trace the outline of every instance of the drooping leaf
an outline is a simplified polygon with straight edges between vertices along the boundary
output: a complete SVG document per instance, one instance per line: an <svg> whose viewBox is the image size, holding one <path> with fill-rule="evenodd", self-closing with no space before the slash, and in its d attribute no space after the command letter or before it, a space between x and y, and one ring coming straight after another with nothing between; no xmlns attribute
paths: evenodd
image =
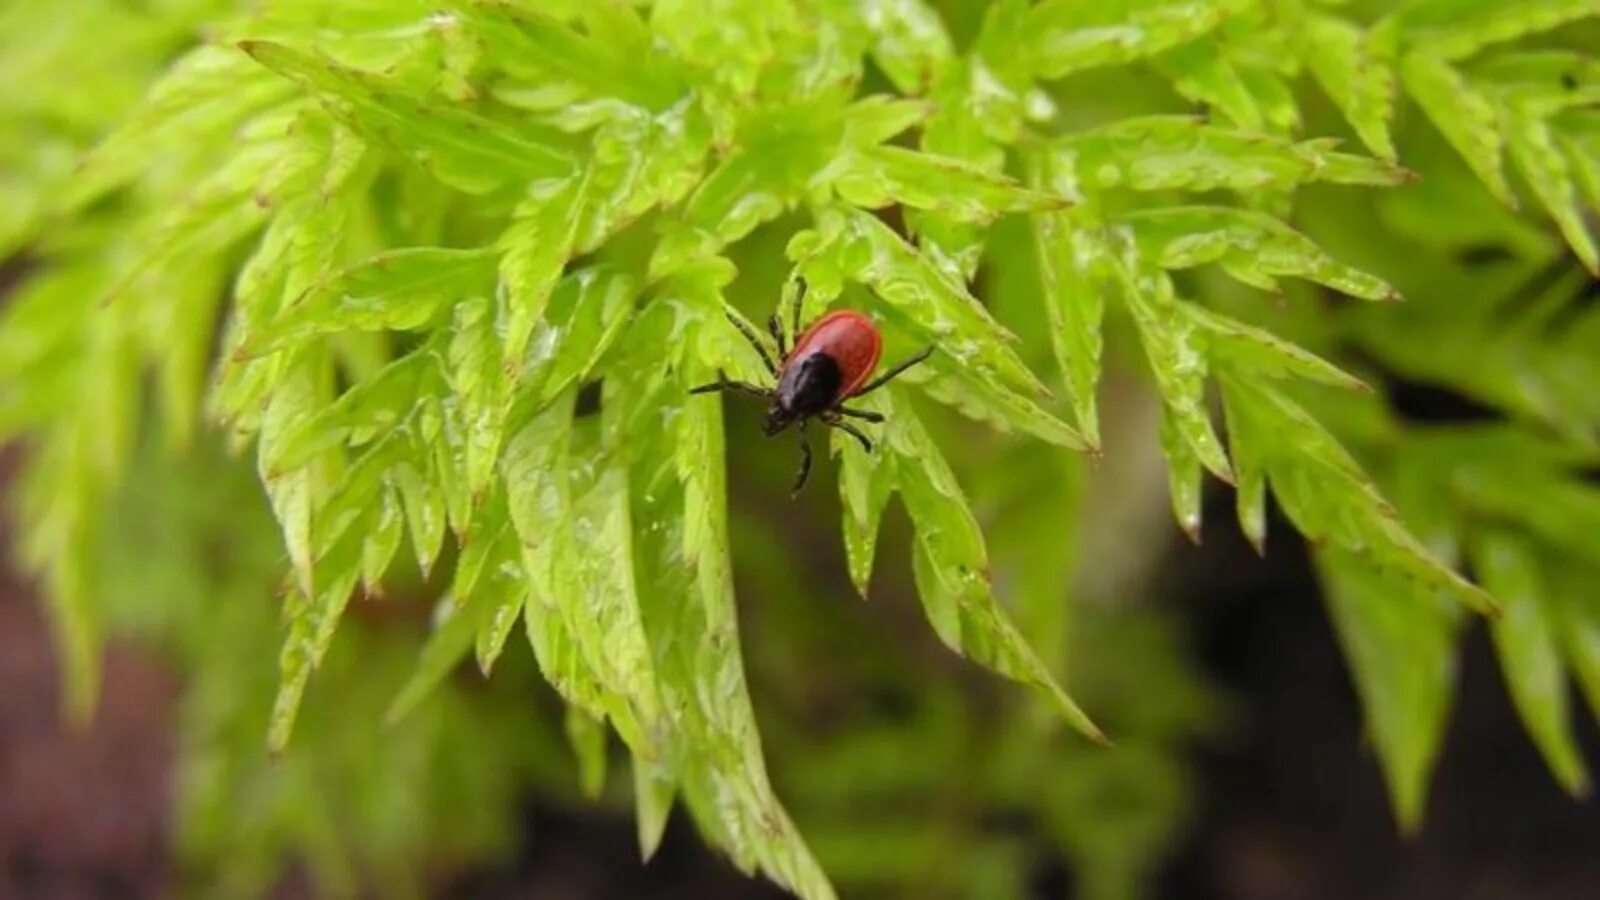
<svg viewBox="0 0 1600 900"><path fill-rule="evenodd" d="M1212 424L1205 400L1206 359L1193 320L1183 312L1170 278L1161 270L1125 256L1114 267L1124 300L1136 323L1149 365L1165 407L1164 427L1173 435L1182 437L1190 450L1177 461L1186 464L1191 457L1222 480L1232 482L1233 474L1224 450Z"/></svg>
<svg viewBox="0 0 1600 900"><path fill-rule="evenodd" d="M1401 63L1402 77L1408 92L1483 183L1498 200L1513 208L1517 205L1506 177L1502 159L1504 139L1495 125L1496 117L1492 104L1468 82L1461 72L1440 57L1422 52L1406 54Z"/></svg>
<svg viewBox="0 0 1600 900"><path fill-rule="evenodd" d="M1106 737L1068 696L1005 614L989 583L988 562L981 531L948 464L907 403L898 398L896 388L888 388L888 399L881 404L888 418L876 458L870 464L868 493L884 489L870 486L877 479L891 477L917 532L913 559L917 585L928 619L944 644L993 671L1042 691L1075 729L1094 742L1105 743ZM853 519L859 510L848 512Z"/></svg>
<svg viewBox="0 0 1600 900"><path fill-rule="evenodd" d="M1538 557L1526 540L1512 533L1490 532L1479 537L1471 557L1486 586L1501 603L1506 613L1491 625L1491 634L1517 711L1559 783L1570 793L1580 795L1588 790L1588 776L1570 725L1566 677L1549 602L1540 578Z"/></svg>
<svg viewBox="0 0 1600 900"><path fill-rule="evenodd" d="M1590 271L1600 276L1600 251L1582 213L1577 187L1567 161L1557 142L1555 132L1549 123L1516 104L1501 105L1503 131L1510 156L1540 202L1558 225L1569 246Z"/></svg>
<svg viewBox="0 0 1600 900"><path fill-rule="evenodd" d="M1442 594L1486 615L1496 612L1494 600L1437 559L1409 533L1359 465L1330 433L1283 393L1263 381L1223 374L1219 379L1234 445L1253 444L1249 451L1268 476L1273 490L1290 520L1309 538L1334 545L1369 568L1389 570L1425 595Z"/></svg>
<svg viewBox="0 0 1600 900"><path fill-rule="evenodd" d="M1397 87L1389 55L1375 36L1338 17L1308 12L1295 23L1293 34L1298 47L1298 53L1323 91L1329 96L1366 146L1374 153L1387 160L1397 159L1389 126L1394 114Z"/></svg>
<svg viewBox="0 0 1600 900"><path fill-rule="evenodd" d="M1428 591L1404 578L1378 571L1346 552L1330 548L1318 554L1318 568L1325 587L1325 600L1351 670L1401 830L1412 833L1420 824L1430 776L1441 746L1455 677L1454 616Z"/></svg>
<svg viewBox="0 0 1600 900"><path fill-rule="evenodd" d="M1078 428L1091 448L1099 445L1099 428L1096 398L1102 354L1101 321L1105 304L1096 270L1097 259L1103 258L1103 243L1086 222L1069 213L1049 212L1034 215L1032 226L1039 263L1042 292L1054 355L1064 375Z"/></svg>

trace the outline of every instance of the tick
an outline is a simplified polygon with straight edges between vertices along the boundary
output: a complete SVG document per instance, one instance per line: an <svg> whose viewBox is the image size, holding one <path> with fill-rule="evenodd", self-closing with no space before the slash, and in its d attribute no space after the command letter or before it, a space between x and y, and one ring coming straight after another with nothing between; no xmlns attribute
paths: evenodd
<svg viewBox="0 0 1600 900"><path fill-rule="evenodd" d="M771 438L793 425L797 428L802 456L793 491L798 494L808 478L813 456L804 430L812 418L849 434L871 453L873 442L847 418L879 424L884 418L880 413L848 407L846 402L874 391L929 357L935 348L930 347L896 365L877 378L869 381L881 358L882 338L876 326L866 315L849 309L826 313L802 331L800 318L806 286L800 279L794 306L793 332L798 335L791 351L778 314L774 313L767 324L780 352L776 362L755 332L742 319L728 317L753 347L776 382L773 388L730 380L719 369L717 381L691 389L693 394L733 391L756 395L770 401L762 432Z"/></svg>

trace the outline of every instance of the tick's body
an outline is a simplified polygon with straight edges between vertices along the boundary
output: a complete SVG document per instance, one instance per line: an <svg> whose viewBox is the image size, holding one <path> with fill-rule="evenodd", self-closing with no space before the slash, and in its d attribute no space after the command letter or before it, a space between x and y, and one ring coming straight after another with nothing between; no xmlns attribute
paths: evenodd
<svg viewBox="0 0 1600 900"><path fill-rule="evenodd" d="M774 405L797 419L821 414L841 403L862 387L876 368L881 356L882 339L870 319L858 312L842 310L829 313L814 323L801 335L792 351L781 361Z"/></svg>
<svg viewBox="0 0 1600 900"><path fill-rule="evenodd" d="M826 314L800 333L791 352L777 314L770 321L770 330L778 346L778 362L774 362L760 338L741 319L729 318L753 345L777 383L773 389L729 380L719 372L719 380L693 389L692 393L733 390L763 396L771 401L763 431L771 437L793 424L800 432L802 464L794 490L801 489L809 472L811 453L804 432L807 421L813 418L851 434L870 452L872 442L844 417L851 417L871 422L882 422L882 416L872 411L850 409L844 402L874 390L932 354L932 347L896 366L880 378L869 381L881 358L882 339L874 323L864 314L846 309ZM805 287L801 281L795 304L795 332L800 332L799 318Z"/></svg>

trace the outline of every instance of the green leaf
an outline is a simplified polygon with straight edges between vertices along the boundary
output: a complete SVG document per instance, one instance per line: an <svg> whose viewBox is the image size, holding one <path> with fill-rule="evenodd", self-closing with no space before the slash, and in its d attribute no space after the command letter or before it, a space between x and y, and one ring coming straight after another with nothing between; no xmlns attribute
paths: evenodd
<svg viewBox="0 0 1600 900"><path fill-rule="evenodd" d="M1090 447L1098 447L1100 440L1096 398L1101 367L1102 342L1101 326L1105 302L1096 272L1096 260L1103 258L1105 249L1100 239L1084 220L1066 212L1045 212L1032 217L1032 230L1038 256L1043 300L1049 325L1052 350L1065 378L1078 429Z"/></svg>
<svg viewBox="0 0 1600 900"><path fill-rule="evenodd" d="M509 360L520 359L526 349L527 342L561 276L562 270L574 251L587 182L584 178L574 176L554 183L539 183L530 186L528 196L521 201L499 243L504 251L499 263L499 276L504 289L501 294L505 357Z"/></svg>
<svg viewBox="0 0 1600 900"><path fill-rule="evenodd" d="M867 212L847 209L830 211L821 224L821 248L808 247L810 232L798 236L790 243L790 257L807 269L811 258L825 251L842 274L870 287L885 313L893 314L894 321L920 342L937 345L942 353L974 371L974 380L986 372L1023 392L1045 393L1042 385L1010 346L1015 340L960 283L950 278L885 225ZM807 270L808 280L821 296L827 297L830 278L812 278Z"/></svg>
<svg viewBox="0 0 1600 900"><path fill-rule="evenodd" d="M1163 407L1160 424L1160 443L1166 457L1170 499L1176 521L1191 541L1198 545L1201 539L1203 470L1185 426L1171 407Z"/></svg>
<svg viewBox="0 0 1600 900"><path fill-rule="evenodd" d="M633 761L633 776L638 838L643 860L649 861L659 848L671 811L675 790L673 782L660 767L635 755Z"/></svg>
<svg viewBox="0 0 1600 900"><path fill-rule="evenodd" d="M1325 601L1353 675L1401 830L1411 834L1421 823L1430 775L1442 743L1455 676L1456 625L1451 611L1420 585L1373 568L1345 551L1329 548L1316 555L1325 590Z"/></svg>
<svg viewBox="0 0 1600 900"><path fill-rule="evenodd" d="M1114 266L1123 297L1134 320L1167 414L1164 427L1185 440L1190 452L1173 462L1184 463L1191 456L1223 481L1233 482L1232 469L1210 419L1205 400L1206 359L1192 319L1185 315L1169 277L1163 271L1133 259L1123 259ZM1190 523L1180 520L1188 531Z"/></svg>
<svg viewBox="0 0 1600 900"><path fill-rule="evenodd" d="M78 172L58 202L63 210L81 210L109 191L136 179L150 165L168 153L189 153L218 146L244 118L285 98L289 87L258 68L250 58L230 47L206 45L194 48L174 62L141 103L120 125L86 156Z"/></svg>
<svg viewBox="0 0 1600 900"><path fill-rule="evenodd" d="M1360 559L1366 567L1385 570L1409 580L1419 592L1443 594L1480 613L1493 614L1497 607L1491 598L1438 560L1410 534L1361 468L1331 434L1284 394L1259 379L1243 379L1224 373L1218 376L1235 446L1252 445L1249 451L1270 477L1271 486L1290 520L1310 539L1332 545Z"/></svg>
<svg viewBox="0 0 1600 900"><path fill-rule="evenodd" d="M565 730L579 765L580 781L584 794L591 799L598 798L604 787L607 766L606 727L603 721L589 715L577 706L568 705L564 717Z"/></svg>
<svg viewBox="0 0 1600 900"><path fill-rule="evenodd" d="M842 527L848 567L852 582L863 598L867 596L874 560L878 533L883 514L895 485L894 460L886 454L866 452L854 439L841 432L834 432L831 445L840 459L839 480L841 503L844 514ZM886 415L885 402L873 395L859 401L859 407Z"/></svg>
<svg viewBox="0 0 1600 900"><path fill-rule="evenodd" d="M1425 46L1426 51L1443 59L1461 59L1472 55L1486 46L1553 29L1565 23L1587 17L1600 16L1600 6L1593 0L1521 0L1515 3L1482 2L1478 0L1429 0L1409 6L1398 13L1398 19L1409 40Z"/></svg>
<svg viewBox="0 0 1600 900"><path fill-rule="evenodd" d="M1510 155L1535 195L1556 222L1570 247L1590 271L1600 278L1600 252L1583 216L1577 187L1565 157L1557 143L1555 132L1548 123L1517 104L1504 104L1500 107L1503 132Z"/></svg>
<svg viewBox="0 0 1600 900"><path fill-rule="evenodd" d="M1414 52L1405 56L1401 64L1401 74L1408 92L1493 195L1507 206L1515 208L1517 204L1505 175L1502 157L1503 139L1496 125L1496 113L1490 101L1471 86L1463 75L1443 58L1422 52Z"/></svg>
<svg viewBox="0 0 1600 900"><path fill-rule="evenodd" d="M1235 506L1241 531L1251 543L1258 555L1265 555L1267 532L1267 491L1266 446L1249 433L1250 423L1243 420L1239 404L1235 401L1224 403L1229 442L1229 448L1235 479ZM1224 383L1224 398L1229 397Z"/></svg>
<svg viewBox="0 0 1600 900"><path fill-rule="evenodd" d="M362 134L416 160L442 181L469 193L487 193L513 180L559 177L571 173L576 166L551 135L535 134L531 128L493 120L461 108L430 99L407 96L400 87L379 76L342 66L324 59L269 41L245 41L239 46L263 65L295 81L322 100L331 113Z"/></svg>
<svg viewBox="0 0 1600 900"><path fill-rule="evenodd" d="M1262 113L1248 86L1226 51L1226 44L1218 41L1195 41L1177 46L1154 58L1153 62L1157 70L1172 82L1174 90L1187 99L1220 110L1234 123L1246 129L1259 130L1265 126Z"/></svg>
<svg viewBox="0 0 1600 900"><path fill-rule="evenodd" d="M688 396L689 386L711 379L721 354L708 363L701 354L734 341L714 280L678 280L669 289L679 303L653 305L633 325L607 383L603 414L613 441L627 435L633 520L654 525L633 535L640 599L658 677L681 735L682 751L672 757L672 770L700 827L744 869L759 868L777 883L808 899L835 896L822 870L773 793L767 777L740 658L728 555L722 426L716 398ZM638 792L641 809L656 817L665 807L665 791ZM648 850L657 825L641 822L641 838ZM669 363L679 359L687 366L674 370Z"/></svg>
<svg viewBox="0 0 1600 900"><path fill-rule="evenodd" d="M863 23L872 35L870 51L873 59L899 91L906 94L923 93L954 60L955 49L938 11L920 0L869 0L861 4L860 13Z"/></svg>
<svg viewBox="0 0 1600 900"><path fill-rule="evenodd" d="M1067 195L1091 194L1121 187L1135 191L1233 191L1251 195L1265 188L1285 192L1309 183L1368 184L1379 187L1405 183L1411 173L1390 163L1332 151L1329 141L1292 141L1272 135L1217 127L1185 115L1154 115L1112 123L1058 139L1051 147L1050 187Z"/></svg>
<svg viewBox="0 0 1600 900"><path fill-rule="evenodd" d="M1593 567L1580 564L1556 568L1551 586L1550 600L1555 629L1575 678L1587 699L1591 714L1600 720L1600 597L1588 588L1593 582Z"/></svg>
<svg viewBox="0 0 1600 900"><path fill-rule="evenodd" d="M620 11L592 18L588 32L583 34L542 10L502 3L456 2L451 4L474 25L474 33L486 42L490 56L516 78L527 79L547 91L571 85L586 102L619 101L652 109L663 108L675 100L682 89L678 74L663 55L648 47L648 36L636 21L629 26Z"/></svg>
<svg viewBox="0 0 1600 900"><path fill-rule="evenodd" d="M1210 206L1192 206L1142 210L1128 215L1122 220L1132 228L1142 258L1168 269L1182 269L1217 262L1228 272L1248 284L1265 287L1274 285L1278 276L1303 278L1367 300L1399 300L1399 293L1385 281L1337 261L1308 238L1268 214L1248 210Z"/></svg>
<svg viewBox="0 0 1600 900"><path fill-rule="evenodd" d="M893 478L916 531L913 559L918 590L927 616L942 641L953 650L1002 675L1040 690L1079 732L1099 744L1107 739L1065 692L1005 614L989 583L988 562L981 531L944 457L912 411L891 386L884 408L888 417L878 452L893 463Z"/></svg>
<svg viewBox="0 0 1600 900"><path fill-rule="evenodd" d="M1378 156L1391 161L1397 157L1389 126L1394 116L1397 89L1390 51L1377 36L1334 16L1309 13L1295 21L1291 34L1296 43L1297 55L1304 62L1320 87L1335 104L1365 145Z"/></svg>
<svg viewBox="0 0 1600 900"><path fill-rule="evenodd" d="M896 204L917 209L931 210L956 221L986 223L1006 213L1065 207L1064 200L1022 188L1006 176L990 172L965 161L892 146L883 146L844 154L820 177L830 181L839 195L849 203L865 208L882 208Z"/></svg>
<svg viewBox="0 0 1600 900"><path fill-rule="evenodd" d="M522 367L521 392L513 418L527 407L540 408L587 377L611 347L632 314L639 287L637 280L625 271L607 265L582 269L563 279L553 296L545 317L534 329Z"/></svg>
<svg viewBox="0 0 1600 900"><path fill-rule="evenodd" d="M1083 0L1047 0L1028 11L1026 52L1034 73L1049 80L1091 68L1126 63L1158 53L1206 34L1222 23L1231 5L1221 0L1176 0L1160 3L1126 0L1088 3Z"/></svg>
<svg viewBox="0 0 1600 900"><path fill-rule="evenodd" d="M250 356L273 352L297 344L312 335L351 330L416 330L434 322L455 302L476 292L486 293L493 280L495 251L483 249L463 250L433 247L421 247L384 251L318 282L284 309L272 323L247 344L240 354Z"/></svg>
<svg viewBox="0 0 1600 900"><path fill-rule="evenodd" d="M1559 783L1569 793L1580 797L1588 792L1588 775L1569 723L1566 674L1561 662L1561 652L1540 572L1538 556L1528 541L1512 533L1491 531L1480 536L1473 546L1473 564L1486 586L1502 604L1506 614L1491 624L1491 633L1512 698L1523 722Z"/></svg>
<svg viewBox="0 0 1600 900"><path fill-rule="evenodd" d="M1362 381L1307 350L1277 337L1266 331L1209 311L1195 304L1181 304L1179 308L1201 331L1199 339L1212 366L1243 374L1248 373L1277 378L1299 377L1336 387L1370 392L1371 388Z"/></svg>

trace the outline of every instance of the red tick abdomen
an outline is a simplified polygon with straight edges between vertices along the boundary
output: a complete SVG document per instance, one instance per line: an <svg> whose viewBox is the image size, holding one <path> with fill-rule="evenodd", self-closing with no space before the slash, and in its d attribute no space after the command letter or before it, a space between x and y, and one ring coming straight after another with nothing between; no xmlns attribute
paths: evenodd
<svg viewBox="0 0 1600 900"><path fill-rule="evenodd" d="M801 335L789 357L785 361L785 366L813 353L825 353L838 364L841 376L841 386L837 399L848 397L867 382L877 367L882 351L881 337L874 323L864 314L851 310L840 310L826 314L815 322Z"/></svg>

